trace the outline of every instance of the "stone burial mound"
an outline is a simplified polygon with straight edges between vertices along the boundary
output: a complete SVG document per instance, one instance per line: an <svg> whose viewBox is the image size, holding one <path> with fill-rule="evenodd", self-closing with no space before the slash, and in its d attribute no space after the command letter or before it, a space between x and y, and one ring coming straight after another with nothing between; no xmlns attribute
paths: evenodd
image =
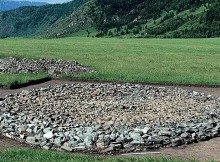
<svg viewBox="0 0 220 162"><path fill-rule="evenodd" d="M41 59L37 60L24 58L20 58L6 57L8 58L0 59L0 73L33 73L46 72L50 75L55 75L55 76L63 74L76 74L86 72L93 72L93 70L81 64L76 61L68 61L51 59Z"/></svg>
<svg viewBox="0 0 220 162"><path fill-rule="evenodd" d="M175 88L152 87L148 86L132 84L124 84L108 83L104 84L86 83L76 83L74 84L43 88L30 91L22 91L20 94L8 95L0 102L0 133L5 136L19 140L44 149L49 149L73 151L83 151L105 153L120 153L141 151L163 147L172 147L207 140L220 135L220 98L215 97L192 91Z"/></svg>

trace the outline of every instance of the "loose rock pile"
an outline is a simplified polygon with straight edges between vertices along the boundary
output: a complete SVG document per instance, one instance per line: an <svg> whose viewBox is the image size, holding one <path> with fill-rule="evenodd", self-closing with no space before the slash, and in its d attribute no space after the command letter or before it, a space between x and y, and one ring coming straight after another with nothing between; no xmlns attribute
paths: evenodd
<svg viewBox="0 0 220 162"><path fill-rule="evenodd" d="M50 87L29 91L24 91L19 94L10 95L6 96L4 100L0 102L0 133L6 136L46 149L63 149L69 151L92 151L106 153L127 152L142 151L153 148L168 147L172 147L191 143L209 139L220 135L220 98L215 97L201 93L175 88L152 87L140 85L126 84L107 84L77 83L75 84Z"/></svg>
<svg viewBox="0 0 220 162"><path fill-rule="evenodd" d="M7 73L38 73L43 71L46 72L51 75L70 74L76 74L84 72L92 72L92 70L79 63L75 61L53 60L55 59L50 60L48 59L30 60L25 58L21 59L19 58L7 57L9 58L1 59L0 62L0 72Z"/></svg>

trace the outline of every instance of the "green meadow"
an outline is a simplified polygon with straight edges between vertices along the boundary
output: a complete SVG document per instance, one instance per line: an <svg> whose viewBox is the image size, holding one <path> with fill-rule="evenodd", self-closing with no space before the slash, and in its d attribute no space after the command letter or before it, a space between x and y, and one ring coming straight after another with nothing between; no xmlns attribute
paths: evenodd
<svg viewBox="0 0 220 162"><path fill-rule="evenodd" d="M51 39L42 39L16 38L0 39L0 57L6 57L11 56L33 58L51 58L69 60L75 60L94 69L97 72L90 74L83 74L72 77L70 76L64 76L70 78L86 80L93 80L112 81L135 82L156 83L183 84L219 85L220 85L220 39L217 38L213 39L151 39L101 38L69 37L71 38ZM0 78L2 84L9 84L3 75L9 75L7 74L1 74ZM12 79L8 79L11 81L19 81L23 77L12 75ZM26 78L33 78L30 74L26 74Z"/></svg>
<svg viewBox="0 0 220 162"><path fill-rule="evenodd" d="M184 160L168 158L164 157L145 157L143 156L138 158L133 157L107 156L89 155L64 153L65 152L56 152L44 150L40 150L27 148L22 148L18 149L13 149L2 151L0 151L0 162L46 162L44 161L53 162L184 162ZM187 160L192 162L196 162L196 160Z"/></svg>
<svg viewBox="0 0 220 162"><path fill-rule="evenodd" d="M11 88L9 87L15 86L15 87L20 85L23 84L33 81L39 80L41 79L45 79L49 77L48 75L43 73L35 74L27 73L29 74L20 73L22 74L4 74L0 73L0 87Z"/></svg>

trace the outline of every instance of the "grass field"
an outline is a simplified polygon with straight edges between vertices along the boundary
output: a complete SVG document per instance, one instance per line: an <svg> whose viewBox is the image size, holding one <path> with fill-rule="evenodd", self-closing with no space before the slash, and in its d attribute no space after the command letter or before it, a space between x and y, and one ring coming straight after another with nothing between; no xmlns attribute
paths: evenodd
<svg viewBox="0 0 220 162"><path fill-rule="evenodd" d="M35 81L36 80L48 78L48 75L43 73L35 74L27 73L29 74L1 74L0 72L0 87L10 88L11 86L15 86L27 83L31 81Z"/></svg>
<svg viewBox="0 0 220 162"><path fill-rule="evenodd" d="M76 76L81 79L103 80L116 81L135 82L158 83L194 84L213 85L220 85L220 39L139 39L96 38L88 38L72 37L74 38L52 39L34 39L18 38L0 39L0 57L12 56L34 58L53 58L69 60L76 60L95 69L96 73Z"/></svg>
<svg viewBox="0 0 220 162"><path fill-rule="evenodd" d="M174 159L162 157L153 158L153 157L132 158L119 157L101 156L89 155L75 154L71 154L60 152L56 152L43 150L31 149L22 148L20 149L13 149L4 151L0 151L0 162L46 162L44 161L53 162L184 162L184 160ZM196 162L193 160L192 160L192 161Z"/></svg>

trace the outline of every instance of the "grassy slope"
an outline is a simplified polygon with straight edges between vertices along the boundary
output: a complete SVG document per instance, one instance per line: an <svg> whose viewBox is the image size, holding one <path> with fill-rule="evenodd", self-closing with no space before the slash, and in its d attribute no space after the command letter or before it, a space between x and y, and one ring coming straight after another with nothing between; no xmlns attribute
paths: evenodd
<svg viewBox="0 0 220 162"><path fill-rule="evenodd" d="M44 57L49 58L60 58L68 60L76 60L95 69L97 73L78 76L80 78L87 79L108 80L133 81L163 83L194 84L211 84L220 85L220 45L219 47L220 39L119 39L113 38L109 39L97 38L79 38L49 39L26 39L20 38L0 40L1 49L0 53L0 57L12 56L16 56L34 58L40 58Z"/></svg>
<svg viewBox="0 0 220 162"><path fill-rule="evenodd" d="M46 162L44 161L53 162L104 162L102 161L109 162L183 162L183 160L173 159L161 157L156 158L150 157L135 158L129 157L131 158L113 157L96 156L88 155L72 154L57 152L47 151L32 149L11 149L13 150L1 151L0 152L0 162L34 162Z"/></svg>

